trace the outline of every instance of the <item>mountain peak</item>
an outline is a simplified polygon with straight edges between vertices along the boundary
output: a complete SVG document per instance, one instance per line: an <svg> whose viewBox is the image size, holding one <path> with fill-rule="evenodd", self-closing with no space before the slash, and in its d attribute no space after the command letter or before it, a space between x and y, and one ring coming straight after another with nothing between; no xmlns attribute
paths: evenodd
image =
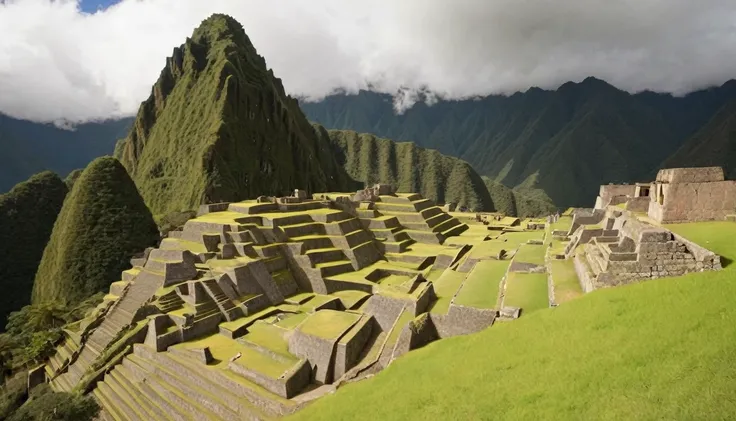
<svg viewBox="0 0 736 421"><path fill-rule="evenodd" d="M328 145L321 145L314 129L302 113L296 100L287 95L280 80L267 68L265 60L256 51L239 23L229 16L216 14L203 21L181 47L175 49L148 99L141 105L133 130L116 152L138 186L147 203L158 217L171 212L197 209L202 202L235 201L266 194L273 195L283 194L296 188L312 191L329 191L333 189L352 189L351 180L330 154Z"/></svg>

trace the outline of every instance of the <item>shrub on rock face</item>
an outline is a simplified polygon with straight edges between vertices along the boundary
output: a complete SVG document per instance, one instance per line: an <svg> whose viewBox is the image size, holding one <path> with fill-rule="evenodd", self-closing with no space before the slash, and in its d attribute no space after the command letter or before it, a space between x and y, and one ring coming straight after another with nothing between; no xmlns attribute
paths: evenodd
<svg viewBox="0 0 736 421"><path fill-rule="evenodd" d="M17 185L8 193L0 195L0 259L0 327L5 326L6 318L10 312L19 310L24 306L30 303L34 277L46 245L49 240L55 221L62 207L67 191L65 184L56 174L47 171L33 176L28 180Z"/></svg>
<svg viewBox="0 0 736 421"><path fill-rule="evenodd" d="M27 402L11 415L8 419L10 421L88 421L94 419L98 414L100 409L98 405L91 396L86 396L69 393L56 393L51 390L48 385L44 384L33 389Z"/></svg>
<svg viewBox="0 0 736 421"><path fill-rule="evenodd" d="M129 268L129 259L135 254L158 242L159 232L151 214L123 166L113 157L102 157L92 162L75 183L58 217L38 270L33 288L33 303L56 301L75 303L109 287L110 283L120 280L122 270Z"/></svg>

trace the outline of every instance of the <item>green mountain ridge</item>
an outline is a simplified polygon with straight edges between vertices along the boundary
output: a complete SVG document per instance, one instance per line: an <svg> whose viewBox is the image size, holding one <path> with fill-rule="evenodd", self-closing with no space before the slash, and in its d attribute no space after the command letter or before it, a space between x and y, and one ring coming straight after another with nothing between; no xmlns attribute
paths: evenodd
<svg viewBox="0 0 736 421"><path fill-rule="evenodd" d="M736 98L736 82L732 81L718 87L695 92L682 97L646 92L631 95L601 80L590 77L579 83L568 82L556 90L550 91L534 88L507 97L498 95L478 99L441 101L430 106L421 102L400 115L395 114L390 96L364 91L354 95L332 95L317 103L303 103L302 108L310 119L329 128L356 130L394 139L416 141L419 146L436 149L440 152L466 160L482 175L508 186L541 189L559 206L590 206L591 197L595 197L599 185L611 182L630 182L648 179L660 165L703 126L725 103Z"/></svg>
<svg viewBox="0 0 736 421"><path fill-rule="evenodd" d="M101 157L92 162L79 176L59 213L40 262L33 286L32 302L36 304L52 301L64 303L77 303L109 287L112 282L119 281L121 272L130 266L129 260L133 255L158 242L159 233L151 214L124 168L117 160L111 157Z"/></svg>
<svg viewBox="0 0 736 421"><path fill-rule="evenodd" d="M351 177L368 185L381 182L391 184L396 187L398 192L418 192L425 198L441 203L453 203L475 210L491 210L496 208L492 199L481 178L465 161L443 155L435 150L421 148L410 142L395 142L368 134L359 134L352 131L326 130L318 126L318 132L336 146L335 151L338 161L342 163Z"/></svg>
<svg viewBox="0 0 736 421"><path fill-rule="evenodd" d="M0 331L4 328L8 314L30 303L34 280L38 266L58 215L61 209L68 191L66 185L56 174L47 171L33 176L28 180L18 184L10 192L0 195L0 236L3 240L0 244L0 287L4 293L0 295Z"/></svg>

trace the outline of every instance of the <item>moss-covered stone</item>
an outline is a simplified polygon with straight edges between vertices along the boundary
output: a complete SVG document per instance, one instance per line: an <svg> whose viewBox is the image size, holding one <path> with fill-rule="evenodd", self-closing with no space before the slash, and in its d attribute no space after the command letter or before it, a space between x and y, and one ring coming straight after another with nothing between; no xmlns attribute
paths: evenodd
<svg viewBox="0 0 736 421"><path fill-rule="evenodd" d="M0 259L0 321L0 326L5 327L7 314L19 310L30 303L34 277L50 235L67 193L67 189L64 183L56 174L47 171L33 176L28 180L17 185L8 193L0 195Z"/></svg>
<svg viewBox="0 0 736 421"><path fill-rule="evenodd" d="M109 287L111 283L120 279L121 272L129 266L129 260L133 254L142 251L145 247L155 245L159 237L159 232L150 212L124 168L117 160L111 157L102 157L92 162L80 176L66 200L53 229L38 270L33 288L33 303L55 300L70 303L77 302Z"/></svg>

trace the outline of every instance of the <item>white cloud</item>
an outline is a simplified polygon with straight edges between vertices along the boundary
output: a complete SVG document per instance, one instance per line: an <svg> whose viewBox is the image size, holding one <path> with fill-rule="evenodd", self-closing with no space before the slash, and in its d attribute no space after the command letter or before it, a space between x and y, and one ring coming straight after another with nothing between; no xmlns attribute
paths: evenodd
<svg viewBox="0 0 736 421"><path fill-rule="evenodd" d="M228 13L241 22L254 44L291 94L317 99L340 87L352 92L370 83L391 94L404 87L404 98L416 98L415 90L426 89L442 96L454 98L524 90L532 86L554 88L569 80L578 81L593 74L631 92L648 89L679 94L736 78L736 1L727 0L373 0L127 0L95 15L80 12L75 1L67 0L0 0L0 112L16 117L42 121L66 120L82 121L135 114L141 101L146 98L173 47L179 46L198 24L212 13Z"/></svg>

